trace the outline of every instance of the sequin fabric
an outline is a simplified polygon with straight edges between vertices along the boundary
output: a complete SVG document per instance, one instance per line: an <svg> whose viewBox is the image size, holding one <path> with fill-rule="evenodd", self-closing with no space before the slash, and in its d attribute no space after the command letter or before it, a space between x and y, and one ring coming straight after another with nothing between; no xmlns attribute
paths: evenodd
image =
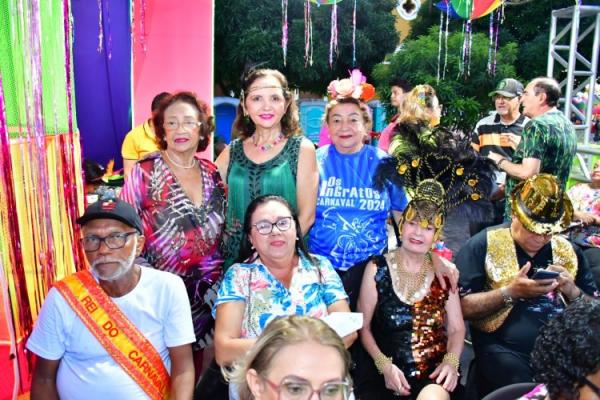
<svg viewBox="0 0 600 400"><path fill-rule="evenodd" d="M447 291L443 290L435 279L432 283L428 294L421 300L411 305L403 302L399 299L394 291L389 268L384 257L378 257L376 261L378 265L375 279L378 296L378 300L374 313L372 323L372 332L379 347L383 353L393 358L393 362L403 371L405 375L419 379L426 378L442 360L446 350L447 340L444 321L446 315L444 306L448 296Z"/></svg>
<svg viewBox="0 0 600 400"><path fill-rule="evenodd" d="M518 261L515 244L509 228L499 229L487 231L487 242L488 242L485 266L487 277L487 287L490 289L496 289L508 285L517 274L520 268ZM559 236L555 236L551 239L552 253L552 263L563 266L575 277L577 273L577 257L570 243L565 239ZM472 325L484 332L494 332L502 325L512 310L512 306L506 306L494 313L482 319L471 321Z"/></svg>

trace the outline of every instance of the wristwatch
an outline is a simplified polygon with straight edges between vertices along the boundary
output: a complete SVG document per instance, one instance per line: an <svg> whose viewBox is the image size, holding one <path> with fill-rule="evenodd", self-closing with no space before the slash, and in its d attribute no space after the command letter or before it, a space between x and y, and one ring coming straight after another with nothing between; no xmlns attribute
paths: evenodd
<svg viewBox="0 0 600 400"><path fill-rule="evenodd" d="M514 304L514 299L508 294L507 290L508 290L506 286L502 287L501 286L500 290L504 303L505 306L513 306Z"/></svg>

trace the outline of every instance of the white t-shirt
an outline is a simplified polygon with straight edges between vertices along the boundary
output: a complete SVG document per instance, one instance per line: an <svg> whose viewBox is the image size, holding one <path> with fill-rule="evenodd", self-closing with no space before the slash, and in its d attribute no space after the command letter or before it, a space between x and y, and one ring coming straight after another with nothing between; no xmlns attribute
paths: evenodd
<svg viewBox="0 0 600 400"><path fill-rule="evenodd" d="M48 294L27 344L28 349L39 356L51 360L61 360L57 376L57 389L61 399L111 400L126 399L144 399L149 398L140 387L113 359L90 332L56 289L52 288ZM112 299L125 315L153 345L160 355L167 370L170 371L171 364L167 348L194 342L195 338L189 301L183 281L177 275L141 266L141 277L135 288L124 296Z"/></svg>

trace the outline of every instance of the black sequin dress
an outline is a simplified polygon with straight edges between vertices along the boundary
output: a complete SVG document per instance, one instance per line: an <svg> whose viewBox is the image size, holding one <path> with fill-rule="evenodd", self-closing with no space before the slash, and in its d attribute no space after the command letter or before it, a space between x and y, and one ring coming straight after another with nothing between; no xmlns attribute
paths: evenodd
<svg viewBox="0 0 600 400"><path fill-rule="evenodd" d="M441 288L437 280L433 280L428 294L421 300L412 304L403 303L395 293L386 259L382 255L374 259L378 267L375 278L378 300L374 312L371 324L371 330L375 340L382 353L393 358L393 363L401 369L411 386L411 396L405 397L394 396L394 392L385 388L384 380L382 375L371 374L370 379L358 391L361 399L414 399L423 387L432 382L428 377L442 361L446 351L447 339L444 322L446 313L445 304L448 298L448 291ZM376 370L373 363L371 371Z"/></svg>

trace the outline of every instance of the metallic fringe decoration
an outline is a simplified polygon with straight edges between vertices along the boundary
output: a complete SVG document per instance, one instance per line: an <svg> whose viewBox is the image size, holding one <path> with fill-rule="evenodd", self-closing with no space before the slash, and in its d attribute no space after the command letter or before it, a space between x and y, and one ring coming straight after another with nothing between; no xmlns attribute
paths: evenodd
<svg viewBox="0 0 600 400"><path fill-rule="evenodd" d="M337 17L337 3L332 4L331 21L331 33L330 37L329 58L329 65L331 69L333 65L333 54L335 50L337 56L338 46L338 40Z"/></svg>
<svg viewBox="0 0 600 400"><path fill-rule="evenodd" d="M445 52L444 59L444 63L442 71L442 79L445 79L446 69L447 71L448 51L448 43L449 29L450 9L449 0L446 0L447 7L446 8L446 19L445 23L444 42Z"/></svg>
<svg viewBox="0 0 600 400"><path fill-rule="evenodd" d="M437 68L436 81L438 84L440 79L441 74L440 72L441 64L442 42L442 33L443 29L442 28L443 24L444 16L443 12L440 12L440 24L438 42ZM446 6L448 6L447 3Z"/></svg>
<svg viewBox="0 0 600 400"><path fill-rule="evenodd" d="M357 0L354 0L353 17L353 24L352 41L353 51L352 64L353 68L356 64L356 20Z"/></svg>
<svg viewBox="0 0 600 400"><path fill-rule="evenodd" d="M470 19L469 19L464 22L463 27L463 43L460 62L459 67L459 72L458 76L469 77L470 75L470 60L471 56L472 36L472 23Z"/></svg>
<svg viewBox="0 0 600 400"><path fill-rule="evenodd" d="M489 40L487 70L488 74L495 76L497 64L497 58L498 40L500 25L503 21L503 16L504 6L494 11L490 14L489 35Z"/></svg>
<svg viewBox="0 0 600 400"><path fill-rule="evenodd" d="M305 53L304 57L305 63L305 69L308 65L313 66L313 51L312 30L311 7L311 0L305 0L304 9L304 26L305 48Z"/></svg>
<svg viewBox="0 0 600 400"><path fill-rule="evenodd" d="M103 40L104 36L103 29L103 15L102 0L97 0L98 12L98 41L97 52L100 53L103 51Z"/></svg>
<svg viewBox="0 0 600 400"><path fill-rule="evenodd" d="M288 0L281 0L282 14L282 37L281 44L283 52L283 63L286 67L287 57L288 33Z"/></svg>
<svg viewBox="0 0 600 400"><path fill-rule="evenodd" d="M146 11L147 7L146 4L146 0L141 0L140 17L139 41L143 52L145 53L147 52L146 27ZM133 49L133 42L135 42L135 36L133 35L134 27L136 23L135 18L135 8L136 0L131 0L131 27L132 37L131 37Z"/></svg>
<svg viewBox="0 0 600 400"><path fill-rule="evenodd" d="M84 255L79 242L80 233L75 221L83 207L81 164L79 141L73 110L71 46L72 25L69 0L16 0L10 5L16 11L8 14L8 20L3 28L12 46L1 48L0 66L10 73L0 77L0 270L2 277L0 287L0 307L9 302L9 312L0 314L0 325L10 331L9 341L0 344L14 350L15 362L22 370L8 371L4 377L14 383L22 391L26 391L30 374L23 346L52 283L79 269L86 268ZM42 54L42 40L46 48Z"/></svg>

